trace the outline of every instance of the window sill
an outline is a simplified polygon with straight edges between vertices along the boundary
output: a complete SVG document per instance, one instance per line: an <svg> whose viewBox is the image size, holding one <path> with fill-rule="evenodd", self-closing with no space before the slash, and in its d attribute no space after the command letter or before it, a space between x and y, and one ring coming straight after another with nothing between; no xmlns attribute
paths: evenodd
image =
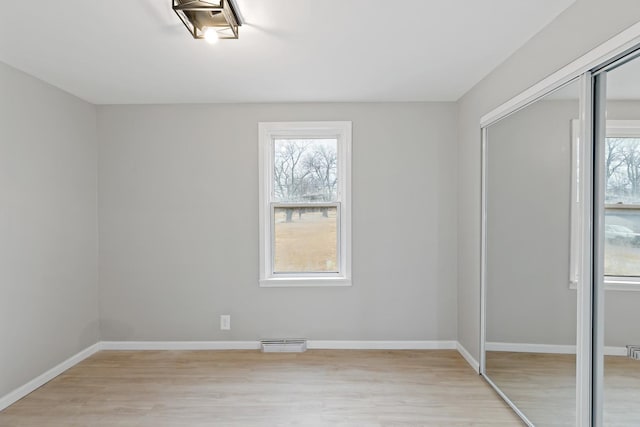
<svg viewBox="0 0 640 427"><path fill-rule="evenodd" d="M640 277L618 277L610 276L605 278L604 282L605 286L605 291L633 291L635 292L640 291ZM576 282L571 280L570 285L570 289L574 290L577 289Z"/></svg>
<svg viewBox="0 0 640 427"><path fill-rule="evenodd" d="M640 277L615 277L611 276L609 277L605 277L605 290L624 291L640 291Z"/></svg>
<svg viewBox="0 0 640 427"><path fill-rule="evenodd" d="M259 283L260 287L347 287L352 285L351 279L340 277L301 277L281 278L276 278L260 279Z"/></svg>

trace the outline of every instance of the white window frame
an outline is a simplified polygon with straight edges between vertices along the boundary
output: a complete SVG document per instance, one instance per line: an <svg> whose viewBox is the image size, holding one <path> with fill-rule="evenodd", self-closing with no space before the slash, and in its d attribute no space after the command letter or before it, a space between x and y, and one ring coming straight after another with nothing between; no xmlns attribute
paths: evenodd
<svg viewBox="0 0 640 427"><path fill-rule="evenodd" d="M352 123L348 121L315 121L313 122L262 122L258 123L259 137L259 197L260 271L259 286L264 287L351 286L351 164L352 142ZM336 205L338 222L338 272L290 273L273 273L273 233L272 208L284 206L274 199L273 177L274 167L274 141L279 138L315 139L328 138L337 138L337 201L325 204Z"/></svg>
<svg viewBox="0 0 640 427"><path fill-rule="evenodd" d="M581 230L584 222L583 195L584 171L581 165L585 164L584 151L579 137L580 133L580 120L572 120L572 163L571 192L572 196L571 211L571 228L570 275L569 285L570 289L576 289L580 278L579 273L581 269L582 235ZM607 120L606 137L625 137L640 138L640 120ZM640 291L640 277L612 276L604 276L605 291Z"/></svg>

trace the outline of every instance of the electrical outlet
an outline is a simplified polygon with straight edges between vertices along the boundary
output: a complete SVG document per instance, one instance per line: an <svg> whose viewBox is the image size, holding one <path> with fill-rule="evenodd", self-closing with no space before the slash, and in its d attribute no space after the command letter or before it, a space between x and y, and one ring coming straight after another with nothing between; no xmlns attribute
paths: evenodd
<svg viewBox="0 0 640 427"><path fill-rule="evenodd" d="M230 330L231 328L231 316L229 315L221 315L220 318L220 329L223 330Z"/></svg>

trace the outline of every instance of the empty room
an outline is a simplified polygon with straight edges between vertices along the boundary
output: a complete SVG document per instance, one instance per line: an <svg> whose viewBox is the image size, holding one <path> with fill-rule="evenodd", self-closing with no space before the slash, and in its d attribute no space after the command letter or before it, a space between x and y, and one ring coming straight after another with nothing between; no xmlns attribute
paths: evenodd
<svg viewBox="0 0 640 427"><path fill-rule="evenodd" d="M640 420L640 3L636 0L269 0L215 0L51 1L6 1L0 13L0 426L488 426L639 426Z"/></svg>

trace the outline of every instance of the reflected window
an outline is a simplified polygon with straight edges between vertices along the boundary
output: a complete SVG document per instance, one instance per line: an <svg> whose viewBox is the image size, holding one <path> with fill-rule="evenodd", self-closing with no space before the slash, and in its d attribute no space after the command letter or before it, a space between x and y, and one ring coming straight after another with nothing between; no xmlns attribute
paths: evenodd
<svg viewBox="0 0 640 427"><path fill-rule="evenodd" d="M605 272L606 276L631 277L640 277L640 127L634 130L638 133L638 137L607 137L605 151L605 177L606 181L605 202ZM634 133L632 129L625 129L630 133Z"/></svg>

